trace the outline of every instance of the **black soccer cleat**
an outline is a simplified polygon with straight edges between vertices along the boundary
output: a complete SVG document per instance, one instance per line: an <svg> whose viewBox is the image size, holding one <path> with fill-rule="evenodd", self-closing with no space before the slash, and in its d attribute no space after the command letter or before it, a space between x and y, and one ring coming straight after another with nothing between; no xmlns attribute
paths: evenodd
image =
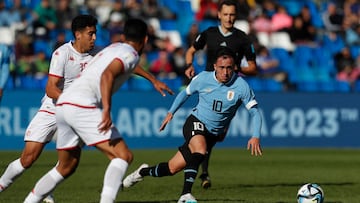
<svg viewBox="0 0 360 203"><path fill-rule="evenodd" d="M199 178L201 179L201 187L205 189L207 189L211 187L211 183L210 176L207 174L203 174L205 173L201 174Z"/></svg>

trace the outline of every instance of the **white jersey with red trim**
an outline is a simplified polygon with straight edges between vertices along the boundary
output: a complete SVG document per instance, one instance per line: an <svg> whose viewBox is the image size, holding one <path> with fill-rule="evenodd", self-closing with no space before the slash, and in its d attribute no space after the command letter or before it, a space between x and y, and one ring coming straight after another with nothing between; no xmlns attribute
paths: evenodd
<svg viewBox="0 0 360 203"><path fill-rule="evenodd" d="M92 57L89 53L80 53L74 49L71 41L56 49L52 55L49 71L49 75L56 77L58 77L62 79L61 83L59 83L58 88L62 90L67 88L80 74L85 68L88 63Z"/></svg>
<svg viewBox="0 0 360 203"><path fill-rule="evenodd" d="M124 43L113 43L98 53L88 64L86 69L77 80L75 80L69 88L66 88L59 98L57 104L65 104L63 103L71 104L83 107L100 107L101 103L100 82L102 73L113 60L118 60L122 63L124 70L123 74L121 74L114 80L113 87L113 93L117 91L121 86L130 76L137 65L139 61L139 56L137 52L133 47L128 44Z"/></svg>
<svg viewBox="0 0 360 203"><path fill-rule="evenodd" d="M49 71L49 75L57 77L62 80L58 86L61 90L65 89L78 77L80 73L85 67L87 63L93 57L87 53L80 53L73 48L72 42L68 42L57 49L53 52L50 65ZM52 98L48 97L45 93L45 96L43 97L41 106L39 110L27 127L24 139L26 141L32 141L36 142L45 143L50 141L57 130L55 114L55 106Z"/></svg>
<svg viewBox="0 0 360 203"><path fill-rule="evenodd" d="M50 64L49 71L49 76L61 78L60 82L58 84L58 88L62 90L66 89L80 74L85 68L87 64L93 57L88 53L81 53L75 50L73 46L71 41L61 46L53 52ZM53 99L45 95L42 100L42 106L40 107L40 111L45 111L49 112L54 113L54 103Z"/></svg>

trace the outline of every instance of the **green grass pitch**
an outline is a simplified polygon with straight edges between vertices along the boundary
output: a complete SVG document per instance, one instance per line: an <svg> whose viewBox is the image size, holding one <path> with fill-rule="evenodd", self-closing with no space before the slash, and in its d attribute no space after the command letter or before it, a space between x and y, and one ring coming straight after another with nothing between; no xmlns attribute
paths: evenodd
<svg viewBox="0 0 360 203"><path fill-rule="evenodd" d="M323 188L325 195L325 203L360 203L360 149L354 149L274 148L264 149L263 156L259 157L251 156L248 151L241 149L235 149L215 148L211 159L210 170L213 186L207 190L200 188L200 182L198 178L193 188L193 194L200 202L213 203L295 203L297 191L301 185L310 182L317 183ZM108 162L107 158L97 150L84 150L79 167L75 174L65 181L55 190L54 195L58 203L98 203L104 172ZM159 178L147 177L140 183L131 188L125 189L118 193L116 202L129 203L175 203L178 199L182 189L183 173L181 172L174 176ZM56 151L44 151L38 161L28 170L9 188L0 194L0 203L17 203L22 202L40 176L51 168L57 160ZM141 163L145 162L151 165L167 160L174 154L176 149L167 150L134 150L135 160L129 167L127 174L136 169ZM0 171L3 172L8 163L20 155L20 151L0 151Z"/></svg>

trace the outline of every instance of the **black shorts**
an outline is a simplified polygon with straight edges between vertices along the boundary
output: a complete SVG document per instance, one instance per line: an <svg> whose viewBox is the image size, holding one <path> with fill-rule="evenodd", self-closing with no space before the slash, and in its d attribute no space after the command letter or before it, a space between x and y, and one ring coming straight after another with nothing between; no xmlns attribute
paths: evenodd
<svg viewBox="0 0 360 203"><path fill-rule="evenodd" d="M186 120L184 125L183 126L183 134L185 141L183 145L179 147L179 150L183 155L186 161L189 156L190 156L191 152L188 146L189 143L191 138L195 135L200 135L204 136L206 141L207 147L207 151L211 151L211 150L219 139L218 136L217 136L213 134L208 131L203 123L194 116L190 115Z"/></svg>

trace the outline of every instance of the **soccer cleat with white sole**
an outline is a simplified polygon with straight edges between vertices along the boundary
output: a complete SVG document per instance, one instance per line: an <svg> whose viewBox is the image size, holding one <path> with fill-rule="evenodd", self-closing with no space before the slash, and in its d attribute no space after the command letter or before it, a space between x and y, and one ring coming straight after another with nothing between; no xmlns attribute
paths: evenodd
<svg viewBox="0 0 360 203"><path fill-rule="evenodd" d="M187 194L182 195L178 201L178 203L197 203L197 201L194 196L193 197L191 193L187 193Z"/></svg>
<svg viewBox="0 0 360 203"><path fill-rule="evenodd" d="M45 203L55 203L55 202L54 198L52 194L48 195L43 201Z"/></svg>
<svg viewBox="0 0 360 203"><path fill-rule="evenodd" d="M142 164L139 168L132 173L127 176L123 181L123 186L124 188L128 188L143 180L143 178L140 174L140 171L141 169L149 167L148 164Z"/></svg>

